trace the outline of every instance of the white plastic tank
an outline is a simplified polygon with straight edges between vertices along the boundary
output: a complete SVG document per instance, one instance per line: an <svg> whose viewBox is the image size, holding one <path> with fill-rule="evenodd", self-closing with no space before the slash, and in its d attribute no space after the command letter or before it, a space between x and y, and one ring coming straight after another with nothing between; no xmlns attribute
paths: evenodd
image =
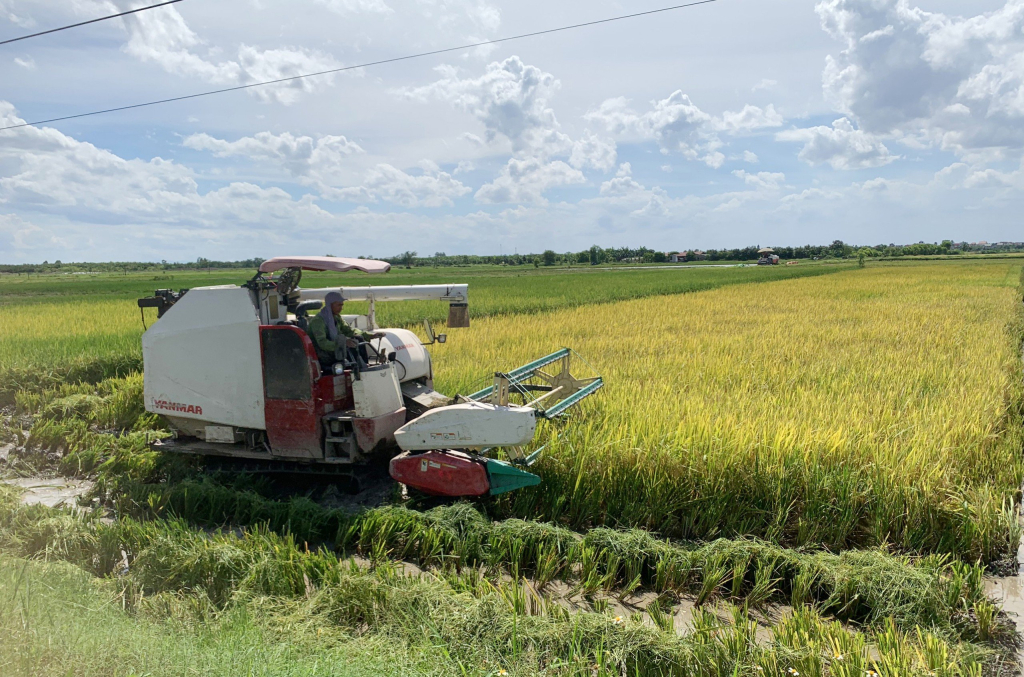
<svg viewBox="0 0 1024 677"><path fill-rule="evenodd" d="M517 446L528 444L534 437L536 425L536 411L532 408L517 406L505 406L476 402L467 402L433 409L406 424L395 433L396 440L401 449L409 451L420 451L451 448L455 449Z"/></svg>
<svg viewBox="0 0 1024 677"><path fill-rule="evenodd" d="M142 338L144 366L144 398L146 411L179 419L190 419L215 424L265 430L264 392L258 315L249 290L232 285L193 288L145 332Z"/></svg>
<svg viewBox="0 0 1024 677"><path fill-rule="evenodd" d="M396 352L396 365L397 375L400 382L405 382L423 378L432 378L430 355L414 332L404 329L388 329L380 330L385 334L385 338L380 341L380 350L386 354L392 352ZM376 347L379 343L375 340L371 343Z"/></svg>

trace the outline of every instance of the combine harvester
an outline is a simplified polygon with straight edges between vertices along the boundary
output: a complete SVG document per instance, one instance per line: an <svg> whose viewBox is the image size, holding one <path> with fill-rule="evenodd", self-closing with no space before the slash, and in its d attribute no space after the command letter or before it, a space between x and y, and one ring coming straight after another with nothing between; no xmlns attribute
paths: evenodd
<svg viewBox="0 0 1024 677"><path fill-rule="evenodd" d="M447 341L426 323L427 344L407 329L377 327L376 303L409 300L449 302L449 327L469 327L468 285L423 285L343 288L346 300L368 302L367 315L343 315L347 323L360 330L385 334L367 345L368 364L340 348L331 369L323 368L306 329L307 318L321 307L326 294L335 288L301 289L302 270L345 272L386 273L391 265L381 261L327 257L283 257L266 261L246 284L157 291L154 296L138 300L139 308L156 307L159 320L142 335L145 410L163 416L176 436L151 445L158 450L243 460L243 467L258 472L309 472L332 474L390 455L390 475L397 481L428 494L449 497L493 495L540 483L540 478L526 471L544 448L527 455L522 448L533 441L538 421L557 418L604 385L599 375L579 379L571 370L586 364L568 347L507 373L496 373L492 385L469 396L445 397L433 389L433 367L426 346ZM498 449L504 450L506 461L492 457Z"/></svg>

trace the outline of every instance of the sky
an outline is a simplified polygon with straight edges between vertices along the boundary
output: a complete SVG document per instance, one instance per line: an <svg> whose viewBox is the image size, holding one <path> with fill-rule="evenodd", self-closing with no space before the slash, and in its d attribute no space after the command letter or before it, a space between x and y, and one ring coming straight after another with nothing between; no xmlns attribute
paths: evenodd
<svg viewBox="0 0 1024 677"><path fill-rule="evenodd" d="M667 251L843 241L860 244L1024 239L1024 0L718 0L710 4L468 50L140 109L0 131L0 262L238 259L284 255L500 254L631 246ZM187 1L0 47L0 127L363 63L668 6L674 0L217 0ZM0 40L154 3L150 0L0 0Z"/></svg>

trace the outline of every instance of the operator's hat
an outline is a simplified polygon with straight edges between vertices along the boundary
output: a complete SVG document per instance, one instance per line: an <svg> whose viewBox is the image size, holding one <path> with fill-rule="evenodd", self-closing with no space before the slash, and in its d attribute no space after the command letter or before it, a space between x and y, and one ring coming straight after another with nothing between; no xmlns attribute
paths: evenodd
<svg viewBox="0 0 1024 677"><path fill-rule="evenodd" d="M324 302L325 306L329 307L332 303L339 302L343 302L346 300L341 291L342 290L336 291L331 291L326 294L324 298Z"/></svg>

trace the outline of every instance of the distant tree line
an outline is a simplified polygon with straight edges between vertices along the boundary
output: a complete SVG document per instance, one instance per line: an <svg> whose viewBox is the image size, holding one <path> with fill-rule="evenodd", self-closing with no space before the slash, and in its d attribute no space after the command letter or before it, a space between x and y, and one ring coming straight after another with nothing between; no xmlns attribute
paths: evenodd
<svg viewBox="0 0 1024 677"><path fill-rule="evenodd" d="M606 264L649 263L666 263L674 256L680 260L735 261L752 261L757 259L760 245L734 249L682 250L667 252L646 248L619 247L605 248L595 245L583 251L559 253L549 249L539 253L484 255L449 254L437 252L430 256L422 256L412 250L384 259L396 267L448 267L481 265L530 266L590 266ZM827 245L777 246L771 248L782 259L844 259L889 258L913 256L956 255L968 253L995 253L1024 252L1024 242L972 243L944 240L938 243L851 245L838 239ZM266 259L254 258L236 261L218 261L201 257L192 262L131 262L63 263L59 260L37 264L0 265L0 273L124 273L162 271L197 271L219 269L239 269L254 270Z"/></svg>
<svg viewBox="0 0 1024 677"><path fill-rule="evenodd" d="M420 256L416 251L406 251L399 255L385 259L393 265L405 267L434 267L467 266L484 264L518 266L527 265L538 266L595 265L615 263L665 263L674 254L686 260L731 261L753 261L759 258L760 245L734 249L682 250L675 252L658 251L645 247L602 248L596 245L584 251L559 253L548 249L539 254L469 255L449 255L438 251L432 256ZM782 259L848 259L936 255L956 255L967 253L1024 252L1024 242L975 245L944 240L940 243L886 244L855 246L837 239L826 245L776 246L771 248Z"/></svg>
<svg viewBox="0 0 1024 677"><path fill-rule="evenodd" d="M227 269L255 269L266 259L256 258L234 261L224 261L212 260L201 257L193 262L169 262L165 260L158 262L81 262L62 263L59 259L52 262L45 261L40 264L32 264L0 265L0 273L120 273L172 271Z"/></svg>
<svg viewBox="0 0 1024 677"><path fill-rule="evenodd" d="M557 252L548 249L539 254L464 255L449 255L444 252L437 252L431 256L422 256L411 250L393 257L382 259L394 265L406 267L418 267L427 266L440 267L482 265L503 265L516 266L529 265L544 266L567 265L596 265L608 263L635 262L662 262L666 260L665 254L645 247L635 248L626 247L605 249L595 245L588 249L580 252Z"/></svg>

